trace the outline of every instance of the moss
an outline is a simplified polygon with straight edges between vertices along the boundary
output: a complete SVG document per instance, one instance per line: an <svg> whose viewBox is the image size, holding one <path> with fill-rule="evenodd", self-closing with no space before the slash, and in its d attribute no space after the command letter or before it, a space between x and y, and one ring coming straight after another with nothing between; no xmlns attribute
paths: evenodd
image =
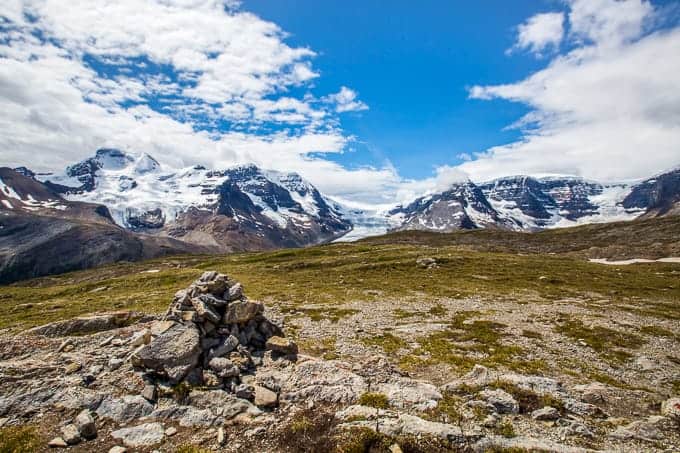
<svg viewBox="0 0 680 453"><path fill-rule="evenodd" d="M641 333L652 336L659 337L666 337L675 338L676 335L672 332L660 326L652 325L643 326L639 329Z"/></svg>
<svg viewBox="0 0 680 453"><path fill-rule="evenodd" d="M413 311L409 311L401 309L395 309L393 313L393 316L398 319L405 319L419 316L422 314L421 313Z"/></svg>
<svg viewBox="0 0 680 453"><path fill-rule="evenodd" d="M562 412L564 411L564 403L559 399L547 394L542 395L530 390L518 386L506 381L498 380L490 383L490 387L501 389L512 395L518 403L520 413L524 414L528 414L543 407L548 406L555 408Z"/></svg>
<svg viewBox="0 0 680 453"><path fill-rule="evenodd" d="M530 330L525 330L522 330L522 336L527 338L538 339L542 339L542 335L538 332Z"/></svg>
<svg viewBox="0 0 680 453"><path fill-rule="evenodd" d="M516 432L513 425L510 421L506 420L498 424L494 429L495 433L504 437L509 438L513 438L517 436Z"/></svg>
<svg viewBox="0 0 680 453"><path fill-rule="evenodd" d="M0 429L0 453L31 453L38 450L43 446L39 435L35 427L31 426L13 426Z"/></svg>
<svg viewBox="0 0 680 453"><path fill-rule="evenodd" d="M402 339L393 335L393 334L386 332L381 335L372 337L361 338L361 340L365 345L370 346L377 346L382 348L387 354L392 354L403 348L407 347L407 343Z"/></svg>
<svg viewBox="0 0 680 453"><path fill-rule="evenodd" d="M618 362L623 362L631 357L630 353L619 348L634 349L639 348L643 343L642 338L631 333L622 332L609 328L601 326L595 326L589 327L584 325L582 321L567 318L560 324L555 327L555 331L580 342L583 342L597 352L606 359L612 360Z"/></svg>
<svg viewBox="0 0 680 453"><path fill-rule="evenodd" d="M327 360L332 360L338 358L339 356L336 351L336 337L334 336L317 339L298 339L298 345L301 351L307 354L317 357L321 357Z"/></svg>
<svg viewBox="0 0 680 453"><path fill-rule="evenodd" d="M359 404L362 405L379 409L388 409L389 405L388 399L386 395L382 393L372 392L366 392L361 395L358 401Z"/></svg>
<svg viewBox="0 0 680 453"><path fill-rule="evenodd" d="M356 427L344 431L337 439L337 444L336 451L339 453L360 453L388 451L390 444L390 439L386 436L376 432L370 428L360 427Z"/></svg>
<svg viewBox="0 0 680 453"><path fill-rule="evenodd" d="M447 314L447 310L440 304L438 304L429 309L429 313L434 316L444 316Z"/></svg>

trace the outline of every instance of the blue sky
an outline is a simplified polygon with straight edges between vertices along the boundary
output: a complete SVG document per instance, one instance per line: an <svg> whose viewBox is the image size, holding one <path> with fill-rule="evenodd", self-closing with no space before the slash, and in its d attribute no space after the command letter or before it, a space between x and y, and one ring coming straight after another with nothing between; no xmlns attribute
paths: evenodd
<svg viewBox="0 0 680 453"><path fill-rule="evenodd" d="M640 179L680 164L680 2L665 0L572 0L456 2L260 0L4 0L0 12L0 165L28 165L39 171L57 171L92 154L101 146L154 155L168 170L198 164L218 168L247 163L282 171L296 171L337 200L360 206L401 203L467 178L479 182L506 175L574 175L607 182Z"/></svg>
<svg viewBox="0 0 680 453"><path fill-rule="evenodd" d="M448 2L429 0L415 3L408 1L383 2L379 1L352 2L300 0L277 2L262 0L246 0L243 7L279 24L291 34L287 41L299 46L309 46L319 53L313 64L323 75L316 83L321 91L328 91L339 85L350 85L370 107L369 111L343 116L343 127L359 139L356 152L334 157L347 165L374 164L388 158L405 177L418 178L430 176L436 166L460 163L459 154L485 150L491 146L516 140L520 132L502 130L528 111L524 106L503 101L486 102L468 99L468 87L514 81L522 78L546 64L544 59L536 59L523 53L507 56L503 52L514 44L517 24L536 13L554 9L555 1L528 1Z"/></svg>

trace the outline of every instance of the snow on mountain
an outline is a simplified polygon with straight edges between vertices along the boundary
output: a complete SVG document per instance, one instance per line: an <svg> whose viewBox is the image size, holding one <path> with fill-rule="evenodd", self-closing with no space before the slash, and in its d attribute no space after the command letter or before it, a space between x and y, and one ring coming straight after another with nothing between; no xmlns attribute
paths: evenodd
<svg viewBox="0 0 680 453"><path fill-rule="evenodd" d="M262 170L253 165L240 166L220 171L210 170L200 166L178 169L165 169L154 158L147 154L135 155L114 149L99 149L94 156L67 168L65 174L45 176L45 180L57 187L61 187L67 199L103 204L108 207L116 223L126 228L137 230L157 229L172 223L182 214L191 209L216 212L220 201L221 186L230 181L249 198L259 212L284 230L290 225L300 229L313 228L315 223L321 223L330 235L341 233L350 228L337 209L319 193L316 188L296 174Z"/></svg>

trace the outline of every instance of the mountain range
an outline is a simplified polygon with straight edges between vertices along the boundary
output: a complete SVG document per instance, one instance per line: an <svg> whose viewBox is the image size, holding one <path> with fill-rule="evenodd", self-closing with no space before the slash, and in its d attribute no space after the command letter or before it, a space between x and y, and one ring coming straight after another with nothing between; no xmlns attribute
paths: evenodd
<svg viewBox="0 0 680 453"><path fill-rule="evenodd" d="M348 208L323 195L318 189L295 173L283 173L246 165L217 170L198 166L168 170L149 154L134 154L115 149L98 149L94 156L54 173L36 173L26 167L0 169L0 282L90 267L123 260L129 261L177 253L221 253L299 247L340 240L353 240L372 235L401 230L451 231L483 228L522 231L531 231L584 224L680 214L680 168L634 184L605 184L569 176L546 177L514 176L478 184L468 180L452 184L444 191L425 195L409 203L386 210L365 211Z"/></svg>

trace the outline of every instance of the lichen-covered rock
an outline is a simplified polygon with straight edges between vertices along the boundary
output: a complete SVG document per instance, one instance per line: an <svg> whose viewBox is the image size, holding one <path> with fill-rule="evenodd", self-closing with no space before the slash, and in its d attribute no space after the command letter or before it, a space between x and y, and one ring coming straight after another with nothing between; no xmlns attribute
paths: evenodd
<svg viewBox="0 0 680 453"><path fill-rule="evenodd" d="M485 390L479 393L480 397L495 408L496 412L503 414L515 414L519 412L519 405L515 399L508 393L500 389L494 390Z"/></svg>
<svg viewBox="0 0 680 453"><path fill-rule="evenodd" d="M671 398L663 402L661 409L661 413L666 416L676 417L676 418L680 419L680 398Z"/></svg>
<svg viewBox="0 0 680 453"><path fill-rule="evenodd" d="M296 343L289 339L277 336L273 336L266 341L266 349L282 354L288 355L293 354L297 354L298 350Z"/></svg>
<svg viewBox="0 0 680 453"><path fill-rule="evenodd" d="M264 312L264 305L258 302L248 301L236 301L229 304L225 312L222 322L224 324L245 323L256 317Z"/></svg>
<svg viewBox="0 0 680 453"><path fill-rule="evenodd" d="M133 356L133 363L166 374L175 382L179 381L197 364L201 352L200 343L200 333L195 326L188 324L176 324L151 341Z"/></svg>
<svg viewBox="0 0 680 453"><path fill-rule="evenodd" d="M159 444L164 439L164 429L161 423L154 422L156 423L148 423L132 427L124 428L114 431L110 434L113 438L121 440L125 445L132 448L147 447Z"/></svg>
<svg viewBox="0 0 680 453"><path fill-rule="evenodd" d="M97 430L94 418L92 416L89 410L85 409L78 414L74 421L74 425L76 426L81 437L85 439L92 439L97 437Z"/></svg>
<svg viewBox="0 0 680 453"><path fill-rule="evenodd" d="M153 406L145 399L139 395L128 395L121 398L112 396L105 398L96 410L97 415L102 418L108 418L120 423L127 423L133 420L150 414L153 410Z"/></svg>

